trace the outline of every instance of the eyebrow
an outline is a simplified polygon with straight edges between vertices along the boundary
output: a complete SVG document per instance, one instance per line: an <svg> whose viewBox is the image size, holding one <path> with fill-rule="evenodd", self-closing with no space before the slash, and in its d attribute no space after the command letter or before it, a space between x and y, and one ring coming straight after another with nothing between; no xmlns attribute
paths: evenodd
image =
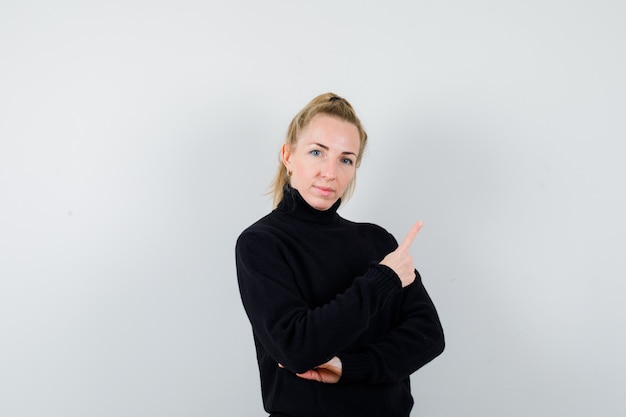
<svg viewBox="0 0 626 417"><path fill-rule="evenodd" d="M329 147L320 143L312 143L309 145L316 145L324 149L325 150L329 150ZM355 157L357 156L356 153L348 151L344 151L343 150L342 155L354 155Z"/></svg>

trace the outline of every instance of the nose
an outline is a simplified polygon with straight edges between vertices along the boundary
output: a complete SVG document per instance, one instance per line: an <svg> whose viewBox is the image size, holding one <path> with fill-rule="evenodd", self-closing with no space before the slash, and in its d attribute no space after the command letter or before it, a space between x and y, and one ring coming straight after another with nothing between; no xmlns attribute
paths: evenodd
<svg viewBox="0 0 626 417"><path fill-rule="evenodd" d="M326 158L323 164L322 169L322 177L326 179L331 180L335 178L336 174L336 170L337 168L335 162L330 158Z"/></svg>

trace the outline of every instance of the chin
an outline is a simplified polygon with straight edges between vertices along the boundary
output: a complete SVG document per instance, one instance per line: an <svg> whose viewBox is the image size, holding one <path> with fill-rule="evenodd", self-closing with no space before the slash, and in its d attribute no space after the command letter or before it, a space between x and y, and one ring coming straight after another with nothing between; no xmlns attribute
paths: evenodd
<svg viewBox="0 0 626 417"><path fill-rule="evenodd" d="M325 211L329 209L336 203L337 199L331 200L327 200L318 198L315 198L311 199L305 199L310 206L315 209L321 211Z"/></svg>
<svg viewBox="0 0 626 417"><path fill-rule="evenodd" d="M331 205L327 205L329 206L311 206L314 208L319 211L325 211L329 209L333 206Z"/></svg>

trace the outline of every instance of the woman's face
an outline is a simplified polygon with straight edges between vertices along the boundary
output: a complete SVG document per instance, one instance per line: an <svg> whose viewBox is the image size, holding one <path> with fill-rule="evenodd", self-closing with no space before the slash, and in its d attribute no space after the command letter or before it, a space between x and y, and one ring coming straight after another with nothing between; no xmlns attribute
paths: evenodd
<svg viewBox="0 0 626 417"><path fill-rule="evenodd" d="M282 160L287 169L292 172L291 179L291 186L299 191L303 198L309 205L318 210L327 210L342 196L355 174L356 168L356 162L360 146L360 138L358 129L355 125L335 117L323 114L318 114L312 118L307 126L301 130L296 146L283 145L282 154Z"/></svg>

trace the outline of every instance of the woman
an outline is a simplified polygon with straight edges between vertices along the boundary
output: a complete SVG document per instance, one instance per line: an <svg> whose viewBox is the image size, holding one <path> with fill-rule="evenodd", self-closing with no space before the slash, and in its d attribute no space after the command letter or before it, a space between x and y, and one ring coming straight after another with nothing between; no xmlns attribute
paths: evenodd
<svg viewBox="0 0 626 417"><path fill-rule="evenodd" d="M239 236L236 247L236 262L239 286L243 304L252 326L260 373L264 407L271 416L290 417L382 417L408 417L413 405L409 375L439 355L444 349L443 331L434 306L422 284L409 253L410 245L422 224L418 222L400 245L386 230L373 224L349 222L336 214L340 204L348 198L354 187L356 173L368 138L351 105L344 99L328 92L315 98L290 122L286 143L282 147L278 173L274 183L274 210L248 228Z"/></svg>

